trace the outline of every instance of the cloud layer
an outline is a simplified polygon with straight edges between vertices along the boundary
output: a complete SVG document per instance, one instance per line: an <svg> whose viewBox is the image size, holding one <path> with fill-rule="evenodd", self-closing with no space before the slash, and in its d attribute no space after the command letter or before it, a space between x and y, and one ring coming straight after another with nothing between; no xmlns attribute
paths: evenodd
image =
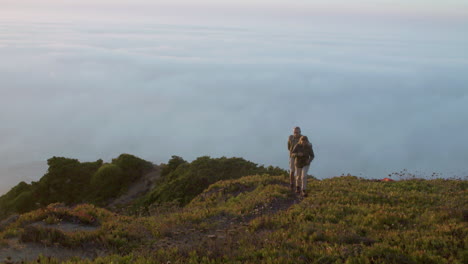
<svg viewBox="0 0 468 264"><path fill-rule="evenodd" d="M190 26L153 23L36 23L3 21L0 26L0 118L2 125L0 132L0 191L3 192L21 180L37 180L45 172L47 159L53 156L65 156L83 160L110 159L126 151L157 163L165 162L174 154L190 160L202 155L219 156L239 156L263 164L287 167L286 139L293 126L299 125L313 142L317 156L310 173L322 178L348 173L375 178L406 168L423 173L441 172L448 176L465 176L468 142L464 139L468 131L468 95L466 70L468 66L467 38L448 31L426 31L422 28L407 29L359 28L335 30L318 27L279 30L275 27Z"/></svg>

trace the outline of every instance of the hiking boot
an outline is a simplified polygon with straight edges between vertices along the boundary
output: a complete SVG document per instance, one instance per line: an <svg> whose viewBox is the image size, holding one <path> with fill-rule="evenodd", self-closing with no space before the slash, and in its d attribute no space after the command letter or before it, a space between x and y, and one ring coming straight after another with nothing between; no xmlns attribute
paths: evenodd
<svg viewBox="0 0 468 264"><path fill-rule="evenodd" d="M309 196L308 195L306 191L304 189L302 192L302 196L305 197Z"/></svg>
<svg viewBox="0 0 468 264"><path fill-rule="evenodd" d="M301 192L300 187L296 187L296 193L300 194L299 193Z"/></svg>

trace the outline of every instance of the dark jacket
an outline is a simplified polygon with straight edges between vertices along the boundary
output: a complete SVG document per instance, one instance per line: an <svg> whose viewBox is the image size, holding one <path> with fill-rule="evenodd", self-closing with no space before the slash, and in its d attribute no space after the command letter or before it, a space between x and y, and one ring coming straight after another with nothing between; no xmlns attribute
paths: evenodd
<svg viewBox="0 0 468 264"><path fill-rule="evenodd" d="M296 146L299 141L300 137L296 138L295 139L294 135L290 135L288 139L288 149L290 153L290 157L292 157L292 151L295 146Z"/></svg>
<svg viewBox="0 0 468 264"><path fill-rule="evenodd" d="M305 145L297 144L293 149L291 153L293 158L294 156L295 158L295 166L299 168L302 168L308 165L310 165L311 161L313 160L315 156L312 148L312 144L308 143L310 144ZM298 157L298 153L303 153L303 155Z"/></svg>

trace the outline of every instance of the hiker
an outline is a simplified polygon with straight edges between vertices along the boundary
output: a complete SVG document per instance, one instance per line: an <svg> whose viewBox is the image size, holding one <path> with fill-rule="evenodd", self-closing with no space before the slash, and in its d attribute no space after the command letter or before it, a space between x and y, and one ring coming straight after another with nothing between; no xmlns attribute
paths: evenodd
<svg viewBox="0 0 468 264"><path fill-rule="evenodd" d="M295 159L296 181L296 193L301 193L304 197L307 196L306 190L307 184L307 174L311 163L315 156L312 148L312 144L308 140L307 136L301 136L299 141L293 149L291 153ZM301 186L299 186L299 180L301 180Z"/></svg>
<svg viewBox="0 0 468 264"><path fill-rule="evenodd" d="M293 135L290 135L288 139L288 145L289 157L290 177L290 187L292 191L294 191L295 181L295 157L292 156L292 151L293 149L299 141L300 137L302 136L300 127L294 127L293 130Z"/></svg>

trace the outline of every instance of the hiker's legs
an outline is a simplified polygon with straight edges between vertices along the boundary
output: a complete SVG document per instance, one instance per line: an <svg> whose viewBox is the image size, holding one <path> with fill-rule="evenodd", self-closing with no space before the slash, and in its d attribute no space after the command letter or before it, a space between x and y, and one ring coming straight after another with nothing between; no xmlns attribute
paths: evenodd
<svg viewBox="0 0 468 264"><path fill-rule="evenodd" d="M292 189L294 187L295 177L295 171L296 173L295 166L295 158L291 157L290 157L289 161L290 175L290 185Z"/></svg>
<svg viewBox="0 0 468 264"><path fill-rule="evenodd" d="M305 191L307 187L307 175L310 165L308 165L304 167L301 169L302 189L304 191Z"/></svg>
<svg viewBox="0 0 468 264"><path fill-rule="evenodd" d="M296 191L300 191L300 189L301 185L299 181L302 181L302 176L303 168L297 168L296 166Z"/></svg>

